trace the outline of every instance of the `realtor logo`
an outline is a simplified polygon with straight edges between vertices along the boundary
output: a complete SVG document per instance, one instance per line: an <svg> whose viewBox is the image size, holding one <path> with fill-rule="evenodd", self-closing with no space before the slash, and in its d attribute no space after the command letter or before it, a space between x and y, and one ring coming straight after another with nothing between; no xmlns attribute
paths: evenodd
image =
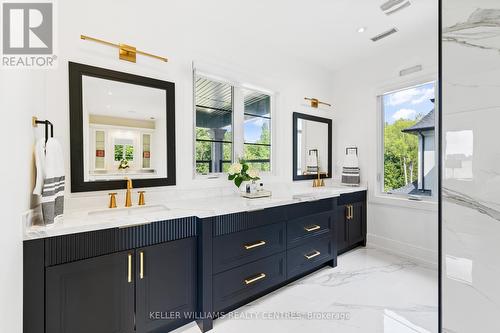
<svg viewBox="0 0 500 333"><path fill-rule="evenodd" d="M57 57L53 55L54 43L53 38L54 34L53 13L53 3L49 2L28 3L4 2L2 5L2 41L3 50L2 67L54 67L54 62Z"/></svg>

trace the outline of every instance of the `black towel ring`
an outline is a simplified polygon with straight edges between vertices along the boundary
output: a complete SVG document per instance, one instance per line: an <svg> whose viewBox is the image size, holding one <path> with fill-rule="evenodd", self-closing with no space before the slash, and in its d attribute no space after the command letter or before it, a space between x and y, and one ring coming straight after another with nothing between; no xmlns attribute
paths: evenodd
<svg viewBox="0 0 500 333"><path fill-rule="evenodd" d="M53 124L48 120L38 120L38 118L34 116L32 118L32 126L34 127L38 127L39 124L43 124L45 129L45 143L47 143L49 136L49 125L50 127L50 137L53 138L54 134L53 128Z"/></svg>

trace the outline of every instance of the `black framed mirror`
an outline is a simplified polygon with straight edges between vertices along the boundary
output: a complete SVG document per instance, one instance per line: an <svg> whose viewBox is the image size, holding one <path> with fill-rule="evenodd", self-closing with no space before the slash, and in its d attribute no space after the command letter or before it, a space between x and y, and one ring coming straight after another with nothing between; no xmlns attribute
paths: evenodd
<svg viewBox="0 0 500 333"><path fill-rule="evenodd" d="M70 134L71 154L71 192L80 192L121 189L126 187L125 177L131 178L135 188L175 185L176 181L175 142L175 83L92 66L70 62L69 67Z"/></svg>
<svg viewBox="0 0 500 333"><path fill-rule="evenodd" d="M293 117L293 180L304 180L317 178L319 173L321 178L332 178L332 120L325 118L294 112Z"/></svg>

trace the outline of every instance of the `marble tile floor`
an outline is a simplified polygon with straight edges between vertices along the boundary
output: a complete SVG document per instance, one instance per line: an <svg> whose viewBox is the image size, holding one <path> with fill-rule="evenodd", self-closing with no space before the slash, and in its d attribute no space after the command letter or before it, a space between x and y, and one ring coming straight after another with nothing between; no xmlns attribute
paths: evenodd
<svg viewBox="0 0 500 333"><path fill-rule="evenodd" d="M369 247L357 249L339 256L337 268L324 268L234 311L225 317L214 321L213 333L253 333L257 332L290 333L314 332L369 333L420 333L437 332L438 310L437 301L438 297L437 270L420 265L412 261L378 249ZM200 333L196 324L192 323L176 330L176 333Z"/></svg>

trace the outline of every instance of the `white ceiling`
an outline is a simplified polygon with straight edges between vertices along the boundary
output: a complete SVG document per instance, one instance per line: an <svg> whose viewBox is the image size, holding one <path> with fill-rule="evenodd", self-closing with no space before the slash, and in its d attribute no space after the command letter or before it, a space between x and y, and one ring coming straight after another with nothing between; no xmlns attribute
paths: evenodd
<svg viewBox="0 0 500 333"><path fill-rule="evenodd" d="M275 0L271 1L257 0L246 2L230 0L206 1L184 1L191 20L198 21L190 27L197 27L195 37L198 43L205 43L207 48L217 46L221 48L244 49L258 57L279 55L298 59L334 71L360 60L381 56L402 47L425 43L432 49L437 45L437 33L438 18L437 0L411 0L411 6L389 16L381 11L380 6L386 0ZM372 42L370 38L394 27L398 28L399 32L376 43ZM358 27L366 27L366 32L357 33ZM199 29L199 22L204 22L203 29ZM176 5L183 6L178 1Z"/></svg>
<svg viewBox="0 0 500 333"><path fill-rule="evenodd" d="M83 76L82 81L84 111L90 114L140 120L155 120L164 118L166 111L166 94L165 90L104 79L87 76Z"/></svg>

